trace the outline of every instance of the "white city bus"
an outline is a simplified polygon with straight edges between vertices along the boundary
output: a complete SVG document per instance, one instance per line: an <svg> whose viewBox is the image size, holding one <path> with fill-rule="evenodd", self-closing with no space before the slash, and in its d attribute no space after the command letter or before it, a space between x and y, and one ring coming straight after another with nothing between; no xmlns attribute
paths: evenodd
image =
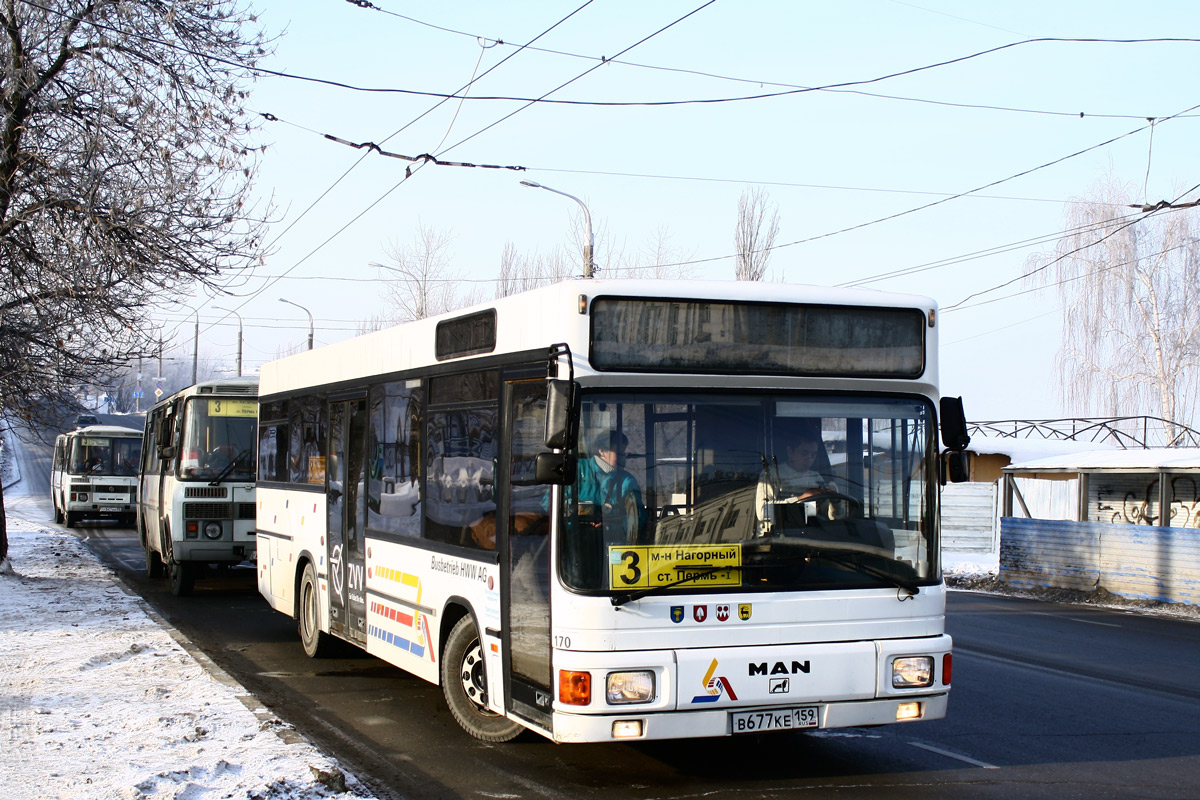
<svg viewBox="0 0 1200 800"><path fill-rule="evenodd" d="M962 476L966 441L960 401L941 402L943 440L957 452L939 454L935 303L920 297L776 284L598 280L561 283L458 313L407 324L268 363L259 376L258 588L275 609L296 617L303 648L315 657L336 637L439 685L456 720L477 739L505 742L527 727L559 742L703 737L781 729L863 726L943 717L951 685L951 641L944 631L945 590L939 561L938 500L940 475ZM790 491L796 475L818 474L808 492ZM810 459L804 470L790 466L792 453Z"/></svg>
<svg viewBox="0 0 1200 800"><path fill-rule="evenodd" d="M55 522L65 523L68 528L77 526L83 519L114 520L126 526L132 526L136 517L136 485L143 435L141 431L120 426L90 425L57 436L53 454L50 482Z"/></svg>
<svg viewBox="0 0 1200 800"><path fill-rule="evenodd" d="M173 594L188 595L206 564L230 565L255 560L255 468L256 462L257 380L251 377L200 382L159 402L147 413L138 495L138 531L146 559L146 576L156 578L167 574Z"/></svg>

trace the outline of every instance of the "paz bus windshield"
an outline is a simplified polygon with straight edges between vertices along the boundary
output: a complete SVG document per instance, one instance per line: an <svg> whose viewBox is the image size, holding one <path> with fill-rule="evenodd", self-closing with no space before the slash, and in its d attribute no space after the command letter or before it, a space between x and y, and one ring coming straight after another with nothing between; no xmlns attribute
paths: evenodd
<svg viewBox="0 0 1200 800"><path fill-rule="evenodd" d="M179 471L180 479L251 481L255 479L256 452L257 402L253 399L196 396L187 399Z"/></svg>
<svg viewBox="0 0 1200 800"><path fill-rule="evenodd" d="M80 435L71 438L68 472L72 474L112 475L136 476L141 452L141 438L88 435Z"/></svg>
<svg viewBox="0 0 1200 800"><path fill-rule="evenodd" d="M936 524L936 453L933 410L925 398L781 393L604 392L583 395L576 482L563 490L564 536L559 565L565 584L582 593L638 593L747 590L768 591L901 587L912 591L940 580Z"/></svg>

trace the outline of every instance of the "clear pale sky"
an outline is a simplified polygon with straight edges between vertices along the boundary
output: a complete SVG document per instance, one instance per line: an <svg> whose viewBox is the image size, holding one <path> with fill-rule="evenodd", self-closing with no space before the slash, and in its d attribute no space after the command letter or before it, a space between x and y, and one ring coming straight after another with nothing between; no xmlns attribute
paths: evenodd
<svg viewBox="0 0 1200 800"><path fill-rule="evenodd" d="M365 92L266 75L253 86L252 108L277 118L263 123L258 139L267 146L257 187L276 204L272 256L226 286L232 296L200 297L201 355L234 357L237 321L211 306L234 308L244 317L246 372L306 339L309 321L300 309L277 302L283 296L314 313L317 346L353 335L360 321L384 311L377 269L389 243L409 244L419 223L452 234L451 258L461 286L491 296L506 241L528 257L569 244L578 206L567 198L518 185L529 179L582 198L592 212L601 274L616 276L614 250L631 263L653 264L649 249L662 232L676 260L694 261L692 278L732 279L737 201L745 187L761 183L777 206L782 227L768 269L769 280L834 285L864 281L867 288L929 295L942 306L942 384L945 394L962 394L971 419L1045 418L1063 414L1054 367L1062 316L1055 289L1032 290L1019 280L1028 256L1051 249L1068 204L1109 174L1135 187L1131 202L1173 200L1200 181L1200 109L1200 42L1033 42L921 71L833 90L794 92L796 88L869 81L1035 38L1103 39L1200 38L1200 12L1194 2L1026 2L723 0L593 1L532 45L551 52L518 49L584 3L464 0L447 5L375 0L377 11L340 0L293 0L258 4L268 31L285 31L267 69L357 86L452 94L509 55L509 60L469 87L468 95L537 98L593 69L547 98L603 104L732 98L794 91L777 97L701 104L647 106L534 104L513 100L448 100L401 93ZM523 172L424 165L403 181L407 162L329 142L323 133L405 155L436 153L445 160L527 168ZM188 360L192 343L192 312L165 311L163 328ZM922 266L932 267L889 279L878 276Z"/></svg>

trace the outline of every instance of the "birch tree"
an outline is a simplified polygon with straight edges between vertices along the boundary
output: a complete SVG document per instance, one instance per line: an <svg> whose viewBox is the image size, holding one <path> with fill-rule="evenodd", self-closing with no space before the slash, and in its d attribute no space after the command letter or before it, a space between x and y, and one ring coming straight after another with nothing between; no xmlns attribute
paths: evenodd
<svg viewBox="0 0 1200 800"><path fill-rule="evenodd" d="M149 311L162 299L198 282L214 282L223 270L246 266L258 252L261 218L247 198L256 170L256 153L246 145L250 116L246 107L249 70L269 44L235 0L180 1L156 0L0 0L0 321L0 413L31 420L49 399L59 399L158 346Z"/></svg>
<svg viewBox="0 0 1200 800"><path fill-rule="evenodd" d="M779 218L777 207L770 205L768 193L760 187L747 187L739 197L737 223L735 229L735 276L738 281L760 281L764 278L771 251L779 232Z"/></svg>
<svg viewBox="0 0 1200 800"><path fill-rule="evenodd" d="M1063 398L1067 408L1083 413L1116 416L1152 415L1167 419L1163 433L1167 444L1176 441L1176 423L1191 424L1196 394L1200 384L1200 228L1196 209L1164 210L1148 216L1129 208L1135 201L1135 188L1108 180L1098 186L1086 201L1072 204L1067 215L1068 235L1058 241L1055 252L1031 258L1026 269L1033 279L1055 284L1064 309L1062 342L1058 358Z"/></svg>

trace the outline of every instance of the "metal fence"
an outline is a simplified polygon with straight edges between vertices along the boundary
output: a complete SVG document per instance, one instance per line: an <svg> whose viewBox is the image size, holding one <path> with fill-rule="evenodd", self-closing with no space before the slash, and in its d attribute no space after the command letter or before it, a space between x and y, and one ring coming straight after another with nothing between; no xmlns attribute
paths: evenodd
<svg viewBox="0 0 1200 800"><path fill-rule="evenodd" d="M1200 529L1003 517L1001 521L1000 580L1013 586L1075 589L1085 591L1104 589L1119 596L1161 602L1200 605Z"/></svg>

